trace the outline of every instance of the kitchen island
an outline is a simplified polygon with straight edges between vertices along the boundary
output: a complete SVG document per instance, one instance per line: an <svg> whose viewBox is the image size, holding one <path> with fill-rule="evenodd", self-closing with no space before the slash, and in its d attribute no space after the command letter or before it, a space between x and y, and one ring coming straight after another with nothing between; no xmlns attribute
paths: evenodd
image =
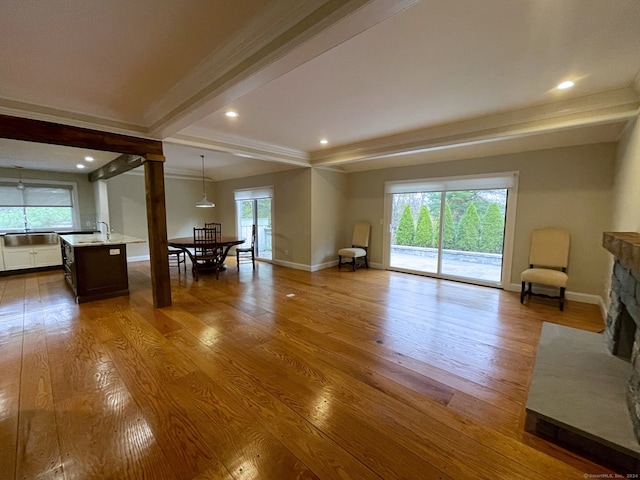
<svg viewBox="0 0 640 480"><path fill-rule="evenodd" d="M133 243L144 243L145 240L122 234L111 233L110 235L100 234L60 235L60 239L65 280L72 289L78 303L129 294L126 249L126 244Z"/></svg>

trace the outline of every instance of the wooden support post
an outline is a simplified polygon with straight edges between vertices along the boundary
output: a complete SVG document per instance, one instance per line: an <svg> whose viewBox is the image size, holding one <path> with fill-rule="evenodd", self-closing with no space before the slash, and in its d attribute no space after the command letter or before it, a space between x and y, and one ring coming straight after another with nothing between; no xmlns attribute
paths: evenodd
<svg viewBox="0 0 640 480"><path fill-rule="evenodd" d="M159 308L172 305L171 290L167 246L167 232L165 195L163 166L164 156L152 154L148 154L144 163L146 202L150 259L150 271L151 275L154 307Z"/></svg>

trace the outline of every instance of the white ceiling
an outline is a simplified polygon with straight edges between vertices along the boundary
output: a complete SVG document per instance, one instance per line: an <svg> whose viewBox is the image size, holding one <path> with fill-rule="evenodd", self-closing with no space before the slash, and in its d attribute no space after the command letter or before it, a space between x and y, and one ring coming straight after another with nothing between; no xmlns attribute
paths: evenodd
<svg viewBox="0 0 640 480"><path fill-rule="evenodd" d="M640 83L640 3L636 0L421 0L233 0L135 0L58 0L50 2L1 1L0 10L0 112L164 140L167 173L200 176L200 154L205 155L206 175L216 181L303 166L327 166L347 171L484 156L560 146L617 140L627 122L638 114ZM20 152L13 142L0 142L0 166L22 165L45 170L75 171L76 153L55 153L27 148ZM574 89L559 91L554 87L567 78L576 82ZM235 120L223 116L230 107L240 114ZM330 141L324 148L319 143L320 137ZM105 154L94 165L110 160Z"/></svg>

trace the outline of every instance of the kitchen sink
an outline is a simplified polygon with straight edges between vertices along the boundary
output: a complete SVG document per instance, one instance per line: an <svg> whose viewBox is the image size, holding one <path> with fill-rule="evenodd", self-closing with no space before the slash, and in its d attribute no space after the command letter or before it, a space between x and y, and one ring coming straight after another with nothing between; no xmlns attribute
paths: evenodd
<svg viewBox="0 0 640 480"><path fill-rule="evenodd" d="M4 237L4 243L5 247L17 247L39 245L52 245L58 243L58 233L28 233L26 234L6 234Z"/></svg>

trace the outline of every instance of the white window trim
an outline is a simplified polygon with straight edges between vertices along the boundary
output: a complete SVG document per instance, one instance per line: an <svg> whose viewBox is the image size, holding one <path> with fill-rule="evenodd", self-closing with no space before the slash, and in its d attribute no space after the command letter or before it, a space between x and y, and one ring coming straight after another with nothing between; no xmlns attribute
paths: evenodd
<svg viewBox="0 0 640 480"><path fill-rule="evenodd" d="M244 189L234 190L234 201L249 200L267 198L273 198L273 193L274 189L273 186L263 186L265 187L260 187Z"/></svg>

